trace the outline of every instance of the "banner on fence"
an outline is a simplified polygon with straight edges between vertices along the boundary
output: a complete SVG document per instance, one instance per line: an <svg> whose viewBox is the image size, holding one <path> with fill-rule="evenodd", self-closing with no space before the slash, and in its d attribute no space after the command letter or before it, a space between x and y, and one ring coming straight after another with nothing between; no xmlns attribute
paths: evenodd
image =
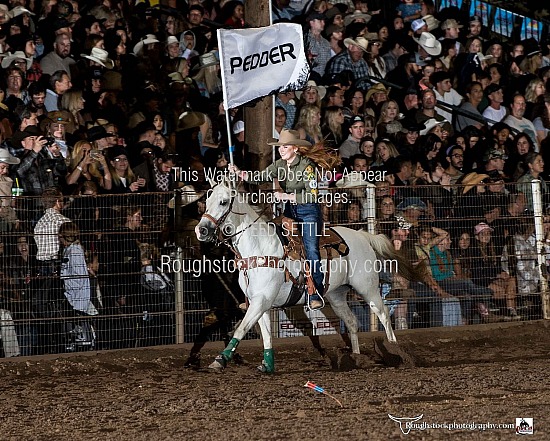
<svg viewBox="0 0 550 441"><path fill-rule="evenodd" d="M286 91L302 89L306 85L310 70L305 55L304 44L301 25L286 23L280 23L267 27L235 30L219 29L218 36L222 82L224 90L224 105L226 109L234 108L251 101L268 95Z"/></svg>

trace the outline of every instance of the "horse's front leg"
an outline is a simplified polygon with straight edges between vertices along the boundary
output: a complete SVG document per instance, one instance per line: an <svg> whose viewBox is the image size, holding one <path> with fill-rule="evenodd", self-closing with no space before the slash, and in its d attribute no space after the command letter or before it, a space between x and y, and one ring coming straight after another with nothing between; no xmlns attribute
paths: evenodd
<svg viewBox="0 0 550 441"><path fill-rule="evenodd" d="M270 315L270 311L268 309L261 317L259 321L260 328L264 347L262 364L258 368L259 371L265 373L274 373L274 355L272 346L271 327Z"/></svg>
<svg viewBox="0 0 550 441"><path fill-rule="evenodd" d="M262 315L269 310L270 305L265 301L255 301L251 303L241 323L237 328L231 340L224 350L216 357L214 362L209 365L209 369L222 370L226 367L227 362L231 360L236 349L241 340L246 334L259 320ZM269 336L269 343L271 346L271 340ZM262 336L263 334L263 328L262 330Z"/></svg>

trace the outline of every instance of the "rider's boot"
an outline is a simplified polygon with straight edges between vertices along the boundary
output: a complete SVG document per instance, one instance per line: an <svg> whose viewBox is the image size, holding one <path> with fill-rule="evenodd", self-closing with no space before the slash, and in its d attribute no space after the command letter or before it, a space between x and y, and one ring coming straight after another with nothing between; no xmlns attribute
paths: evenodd
<svg viewBox="0 0 550 441"><path fill-rule="evenodd" d="M307 305L310 310L317 310L322 309L325 305L324 299L322 297L318 292L319 291L316 291L312 294L308 294L308 301Z"/></svg>

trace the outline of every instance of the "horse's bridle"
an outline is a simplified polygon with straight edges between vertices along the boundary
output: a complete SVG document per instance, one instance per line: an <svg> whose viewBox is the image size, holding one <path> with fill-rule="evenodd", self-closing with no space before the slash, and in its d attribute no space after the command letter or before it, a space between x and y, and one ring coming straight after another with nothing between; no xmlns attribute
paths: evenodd
<svg viewBox="0 0 550 441"><path fill-rule="evenodd" d="M214 224L215 227L213 235L216 241L217 239L216 245L220 245L222 244L230 246L229 241L234 237L242 233L249 228L260 219L269 206L267 206L263 209L255 220L241 230L229 235L223 231L222 226L230 214L235 214L243 217L246 213L235 212L232 210L233 206L236 196L232 196L230 201L228 210L218 219L215 218L208 213L204 213L201 218L205 218Z"/></svg>

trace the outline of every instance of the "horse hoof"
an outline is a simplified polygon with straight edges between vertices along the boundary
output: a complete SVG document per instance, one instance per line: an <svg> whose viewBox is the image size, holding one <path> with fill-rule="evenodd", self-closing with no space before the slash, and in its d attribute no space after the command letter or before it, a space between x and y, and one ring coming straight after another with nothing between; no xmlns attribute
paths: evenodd
<svg viewBox="0 0 550 441"><path fill-rule="evenodd" d="M215 360L208 367L213 370L218 371L223 371L225 368L227 363L224 357L220 355L215 358Z"/></svg>
<svg viewBox="0 0 550 441"><path fill-rule="evenodd" d="M270 374L274 373L274 368L269 366L264 362L266 361L262 361L262 364L258 366L257 365L257 370L262 373L265 373Z"/></svg>

